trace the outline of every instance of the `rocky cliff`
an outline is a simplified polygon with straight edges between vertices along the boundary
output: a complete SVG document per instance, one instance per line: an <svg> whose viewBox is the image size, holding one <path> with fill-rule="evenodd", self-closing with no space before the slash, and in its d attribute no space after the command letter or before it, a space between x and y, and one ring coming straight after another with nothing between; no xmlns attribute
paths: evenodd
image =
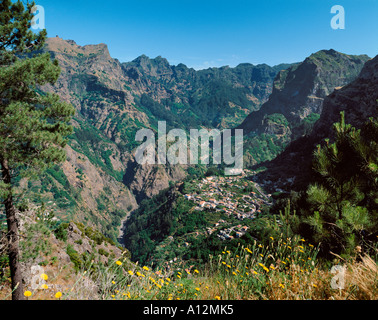
<svg viewBox="0 0 378 320"><path fill-rule="evenodd" d="M237 128L244 130L246 155L245 160L246 165L249 166L274 159L291 141L310 133L323 108L324 98L335 90L339 89L355 79L361 70L364 64L369 58L365 55L355 56L345 54L332 50L322 50L313 54L301 62L279 72L274 81L272 94L259 110L251 112Z"/></svg>
<svg viewBox="0 0 378 320"><path fill-rule="evenodd" d="M135 162L133 152L138 144L135 140L135 133L142 128L151 128L156 131L158 120L167 121L167 128L222 128L235 127L253 110L257 110L268 98L272 90L274 78L279 71L290 66L285 64L272 67L265 65L242 64L234 68L224 67L197 71L182 64L175 66L169 64L167 60L159 56L153 59L143 55L130 62L122 63L111 57L105 44L79 46L73 41L57 37L47 39L44 51L48 51L61 67L61 74L56 84L45 86L41 90L55 92L64 100L72 104L77 111L72 123L74 127L74 133L70 138L67 148L67 161L60 167L49 171L40 181L29 186L36 196L42 194L45 201L55 202L59 214L68 219L74 216L90 225L101 226L101 230L114 239L120 223L140 201L156 194L161 190L168 187L170 182L181 180L186 174L186 168L182 166L141 166Z"/></svg>
<svg viewBox="0 0 378 320"><path fill-rule="evenodd" d="M282 154L272 161L266 164L268 170L260 175L260 180L271 181L270 186L285 188L288 190L293 189L302 189L310 181L312 173L311 164L313 151L317 145L323 143L325 138L329 138L332 142L333 133L332 124L340 120L340 112L345 111L345 122L359 128L371 117L378 117L378 55L375 58L368 60L355 80L341 88L336 89L329 95L325 97L320 118L315 124L311 134L293 141Z"/></svg>
<svg viewBox="0 0 378 320"><path fill-rule="evenodd" d="M285 70L279 72L274 81L273 91L267 102L257 111L251 113L243 122L239 127L244 129L246 134L252 131L262 132L265 130L264 119L267 115L278 113L283 114L293 128L296 126L312 113L316 113L320 114L322 111L324 98L330 94L335 90L339 89L354 80L360 72L364 64L370 58L365 55L356 56L344 54L331 49L332 50L322 50L306 58L302 63L296 64Z"/></svg>

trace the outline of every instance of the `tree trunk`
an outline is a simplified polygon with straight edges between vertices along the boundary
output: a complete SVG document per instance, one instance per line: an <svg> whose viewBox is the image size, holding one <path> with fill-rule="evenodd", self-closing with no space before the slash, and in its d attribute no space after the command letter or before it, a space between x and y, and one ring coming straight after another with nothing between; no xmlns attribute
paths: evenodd
<svg viewBox="0 0 378 320"><path fill-rule="evenodd" d="M10 265L11 276L12 300L25 300L24 294L22 278L22 273L21 266L19 260L19 246L18 225L18 221L16 216L16 212L13 200L12 192L9 192L4 202L7 220L8 230L7 236L8 244L9 265ZM2 178L5 183L10 185L11 181L11 176L7 161L3 160L1 164L2 168Z"/></svg>

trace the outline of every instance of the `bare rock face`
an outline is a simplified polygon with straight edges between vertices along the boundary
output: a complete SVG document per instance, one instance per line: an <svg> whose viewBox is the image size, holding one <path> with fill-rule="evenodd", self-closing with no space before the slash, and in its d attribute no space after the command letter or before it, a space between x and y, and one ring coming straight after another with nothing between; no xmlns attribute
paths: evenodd
<svg viewBox="0 0 378 320"><path fill-rule="evenodd" d="M376 57L367 61L356 80L345 86L337 90L336 90L325 99L323 111L319 120L315 125L314 130L314 136L321 138L329 136L332 136L332 124L340 120L340 111L345 111L345 122L357 127L360 127L370 117L377 117L378 113L378 55Z"/></svg>
<svg viewBox="0 0 378 320"><path fill-rule="evenodd" d="M360 72L365 62L370 58L366 55L356 56L343 54L331 49L332 50L323 50L313 54L300 63L278 73L274 81L273 91L267 102L261 106L260 110L251 113L239 127L243 129L247 135L250 131L265 131L263 120L266 115L277 113L283 114L290 123L295 124L299 123L310 114L314 112L320 114L322 111L324 98L338 88L342 87L355 79Z"/></svg>
<svg viewBox="0 0 378 320"><path fill-rule="evenodd" d="M92 254L94 251L100 253L96 256L102 263L107 264L110 258L116 259L122 256L123 251L119 248L104 241L98 242L92 239L85 234L74 222L70 222L67 229L67 244L71 245L73 249L81 255L86 254Z"/></svg>
<svg viewBox="0 0 378 320"><path fill-rule="evenodd" d="M69 146L66 146L67 160L63 165L63 170L70 184L80 190L83 201L82 206L86 211L98 212L98 204L96 199L107 190L106 195L110 200L114 208L126 211L131 211L127 208L136 208L137 204L134 196L126 186L112 177L108 175L102 170L95 166L86 156L78 153ZM82 174L78 175L77 168L81 169ZM108 207L109 212L112 207Z"/></svg>
<svg viewBox="0 0 378 320"><path fill-rule="evenodd" d="M82 233L76 225L75 223L71 222L70 222L68 227L67 230L67 243L72 245L75 250L81 254L85 253L83 252L91 253L92 249L89 239Z"/></svg>
<svg viewBox="0 0 378 320"><path fill-rule="evenodd" d="M289 190L295 188L299 190L306 186L312 173L311 168L312 154L315 147L323 142L325 138L333 139L333 123L340 121L340 112L345 111L345 122L359 128L371 117L378 117L378 55L376 57L367 61L357 78L349 84L335 90L325 98L320 119L316 122L310 135L293 141L279 156L269 163L266 164L268 170L260 175L261 180L268 180L276 182L280 181L277 186L285 187ZM294 177L296 184L286 183L289 179L293 180Z"/></svg>
<svg viewBox="0 0 378 320"><path fill-rule="evenodd" d="M129 212L142 200L153 196L171 184L186 177L186 166L137 165L132 156L136 147L135 134L140 128L155 128L157 121L166 120L173 126L187 129L193 126L225 128L236 126L250 113L241 126L247 132L255 130L276 137L286 143L286 137L292 135L288 123L299 122L313 112L321 113L324 98L335 89L345 85L357 76L368 57L344 55L333 50L324 50L312 55L300 64L276 66L241 64L234 68L224 67L197 71L182 64L173 66L160 56L153 59L143 55L130 62L122 63L111 57L106 44L79 46L73 41L56 37L47 40L45 49L58 61L61 68L61 75L54 86L48 85L41 89L57 94L75 106L77 113L73 122L75 134L67 147L67 161L61 166L70 184L80 196L75 214L81 222L91 213L91 220L105 221L119 210ZM267 121L264 116L281 113L285 121ZM118 221L110 219L113 226Z"/></svg>
<svg viewBox="0 0 378 320"><path fill-rule="evenodd" d="M181 166L136 166L131 154L136 147L135 134L140 128L153 128L159 120L171 121L170 126L184 129L200 127L233 127L241 122L250 111L256 109L266 101L272 90L274 78L278 71L290 65L281 65L273 67L263 65L241 64L234 68L224 67L197 71L182 64L175 66L169 64L167 60L159 56L153 59L143 55L130 62L122 63L110 56L107 46L103 44L81 46L72 41L57 37L47 39L44 50L50 53L53 59L57 60L61 69L60 77L54 86L46 85L41 90L57 93L63 100L72 104L77 111L72 124L76 128L67 148L67 160L63 165L63 171L70 183L80 195L82 200L75 212L79 219L84 219L86 211L92 212L96 219L104 220L108 214L98 207L111 206L107 211L135 208L141 199L151 197L169 186L169 181L177 181L185 177L185 168ZM105 194L109 202L100 204L97 202Z"/></svg>
<svg viewBox="0 0 378 320"><path fill-rule="evenodd" d="M144 164L146 165L141 165L135 162L135 160L131 158L128 163L128 167L124 179L125 184L129 187L131 191L135 196L138 202L145 198L150 198L155 195L160 191L169 187L169 181L176 182L185 178L186 174L185 166L179 165L157 165L159 164L152 165Z"/></svg>

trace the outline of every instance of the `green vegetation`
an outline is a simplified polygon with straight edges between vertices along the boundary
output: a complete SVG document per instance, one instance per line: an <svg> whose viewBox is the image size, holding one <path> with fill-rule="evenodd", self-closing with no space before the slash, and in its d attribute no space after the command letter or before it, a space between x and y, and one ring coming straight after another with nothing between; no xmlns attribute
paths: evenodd
<svg viewBox="0 0 378 320"><path fill-rule="evenodd" d="M289 140L288 136L279 137L274 134L268 134L264 133L250 137L246 137L244 143L244 147L245 153L249 154L253 159L253 165L257 163L262 163L262 162L274 159L279 153L283 151L288 144Z"/></svg>
<svg viewBox="0 0 378 320"><path fill-rule="evenodd" d="M285 199L285 194L277 193L273 195L283 206L273 206L269 212L265 211L252 220L245 219L242 224L248 226L248 231L241 237L227 241L227 247L233 250L242 245L246 246L256 240L265 245L270 237L277 238L282 234L291 238L299 235L316 244L320 243L320 259L331 259L330 252L340 254L346 258L353 255L357 246L361 246L368 252L373 247L371 241L376 241L377 219L375 206L376 192L377 143L374 139L377 135L377 122L373 119L359 131L349 125L345 125L343 118L340 123L335 124L336 140L334 144L327 143L315 152L314 166L318 174L316 182L301 196L294 193L290 204ZM184 181L178 189L174 186L162 192L151 200L144 201L127 222L126 246L131 250L133 260L158 266L169 260L178 259L200 265L209 262L209 256L220 253L225 243L217 237L217 232L207 235L204 230L223 218L229 225L241 224L237 220L227 216L221 211L206 210L202 211L195 211L191 201L183 199L183 194L198 193L198 179L191 178ZM234 192L233 199L238 199L252 192L260 192L253 185L245 184L245 180L241 179L226 187L227 192ZM220 169L212 167L203 173L202 177L217 177ZM277 123L281 117L269 117ZM316 119L317 115L310 117L309 121ZM202 196L202 199L207 201L208 197ZM202 193L208 189L202 188Z"/></svg>
<svg viewBox="0 0 378 320"><path fill-rule="evenodd" d="M295 229L307 238L316 243L322 242L321 248L324 255L328 256L330 252L348 256L354 253L358 246L368 253L372 242L377 242L378 219L377 204L378 192L377 184L378 178L377 172L378 162L378 120L372 118L359 130L344 122L344 113L341 113L341 121L334 124L335 142L331 144L327 138L324 146L319 146L314 153L314 169L317 175L316 180L312 182L303 196L304 200L298 201L298 213L301 219Z"/></svg>
<svg viewBox="0 0 378 320"><path fill-rule="evenodd" d="M78 129L79 128L74 128L74 133L71 137L70 146L76 151L85 155L91 162L93 164L99 167L103 170L108 174L113 177L118 181L122 181L123 176L123 172L116 171L113 167L111 162L109 158L112 154L112 150L106 147L114 143L102 135L99 130L90 125L86 125L82 122L79 122L82 127ZM73 143L73 140L77 142L78 143Z"/></svg>
<svg viewBox="0 0 378 320"><path fill-rule="evenodd" d="M316 122L320 118L320 114L316 113L312 113L306 117L300 124L293 128L293 140L302 136L305 136L310 134Z"/></svg>
<svg viewBox="0 0 378 320"><path fill-rule="evenodd" d="M24 300L21 268L19 264L19 246L18 225L15 204L15 177L35 178L48 167L65 160L65 152L63 148L67 142L66 137L72 133L72 128L69 123L75 111L71 105L60 101L60 97L56 94L49 93L39 94L36 88L48 84L54 84L58 79L60 71L57 61L52 61L49 53L38 53L43 47L46 36L46 29L36 34L30 28L33 17L32 10L34 3L28 3L25 7L21 1L14 2L7 0L1 2L0 9L0 18L2 22L0 28L0 93L1 97L0 114L0 162L1 168L0 191L0 201L4 205L8 221L8 247L12 284L12 300Z"/></svg>
<svg viewBox="0 0 378 320"><path fill-rule="evenodd" d="M80 223L77 222L76 225L83 234L93 241L98 245L100 245L103 243L108 243L112 245L115 245L115 242L111 239L107 237L99 231L90 227L85 227L84 224Z"/></svg>
<svg viewBox="0 0 378 320"><path fill-rule="evenodd" d="M191 219L189 212L193 205L189 203L181 196L172 193L168 194L166 191L162 191L150 200L143 201L140 206L130 217L127 221L127 225L124 238L126 246L132 254L132 256L142 262L147 261L153 253L157 243L161 241L166 237L177 232L184 233L183 227L186 232L192 232L196 225L204 222L199 215L187 227L186 223Z"/></svg>
<svg viewBox="0 0 378 320"><path fill-rule="evenodd" d="M212 167L205 173L201 175L198 180L190 177L183 182L177 190L175 185L163 191L151 199L143 201L138 209L133 212L126 223L125 244L132 254L132 260L145 264L161 265L168 261L174 259L192 260L197 264L205 263L208 259L210 254L219 252L225 243L217 235L218 231L208 236L207 228L212 228L220 219L225 221L224 227L242 224L249 227L251 231L246 232L243 238L227 241L229 246L234 247L241 243L247 243L254 238L260 231L263 221L246 219L242 222L231 216L226 215L224 205L218 205L219 210L211 209L206 209L202 211L194 210L195 204L191 201L186 200L183 195L199 192L198 184L204 177L221 177L219 169ZM233 199L237 200L240 206L240 210L246 212L250 211L246 202L243 200L243 196L249 195L251 192L260 193L249 179L244 178L235 180L231 185L224 181L224 192L233 192ZM208 187L202 186L201 193L207 191ZM203 200L209 200L208 196L201 195ZM220 200L218 196L214 194L214 198ZM260 211L265 210L263 205Z"/></svg>

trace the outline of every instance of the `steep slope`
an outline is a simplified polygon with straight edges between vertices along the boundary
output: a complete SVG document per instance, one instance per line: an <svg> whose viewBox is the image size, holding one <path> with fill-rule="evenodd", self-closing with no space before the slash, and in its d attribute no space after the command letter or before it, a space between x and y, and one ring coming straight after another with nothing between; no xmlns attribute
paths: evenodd
<svg viewBox="0 0 378 320"><path fill-rule="evenodd" d="M134 195L139 201L145 197L150 197L169 186L169 181L176 181L184 178L186 169L181 167L174 168L153 166L147 167L136 164L133 157L133 151L138 144L134 139L137 131L143 127L157 129L157 121L166 120L168 129L173 127L184 129L206 127L233 127L239 124L251 110L256 110L268 97L271 92L274 78L278 71L290 65L275 66L242 64L234 68L225 67L196 71L181 64L172 67L163 57L151 59L143 55L129 63L121 63L111 57L106 44L79 46L73 41L55 37L47 40L45 49L58 61L62 71L57 84L53 86L45 86L42 90L53 91L75 106L77 113L73 122L76 131L69 141L71 155L71 159L86 158L93 167L85 173L88 179L86 183L80 185L86 192L78 191L94 199L99 199L99 190L97 180L91 180L90 170L101 170L105 179L111 179L116 189L122 190L121 184L125 183L132 193L125 196L128 200L117 203L121 211L126 211L135 205ZM89 204L82 207L87 207L99 217L107 214L97 209L105 207L101 204L95 206ZM105 192L110 203L121 197L114 189L114 193ZM68 170L73 164L64 164L64 175L73 175Z"/></svg>
<svg viewBox="0 0 378 320"><path fill-rule="evenodd" d="M111 268L117 260L122 260L123 265L131 268L134 264L129 259L131 254L125 248L118 246L110 239L106 237L95 228L89 227L77 222L70 221L66 223L62 223L51 213L52 207L43 206L39 207L29 204L29 207L17 212L19 220L21 238L20 243L20 259L25 289L32 292L31 300L54 299L57 292L62 292L62 299L72 300L79 299L99 299L103 291L101 279L105 277L110 277L112 273ZM7 244L4 227L0 225L0 299L11 299L9 262L7 258ZM48 275L46 281L41 279L42 274ZM43 289L43 284L47 286ZM97 273L101 270L102 274Z"/></svg>
<svg viewBox="0 0 378 320"><path fill-rule="evenodd" d="M266 101L271 92L273 80L278 71L289 66L284 64L273 67L263 65L241 64L234 68L227 67L213 68L197 71L182 64L171 66L165 58L159 57L151 59L144 55L130 62L121 64L122 65L133 87L139 94L148 93L152 99L174 115L189 116L184 126L190 124L196 126L200 125L224 128L231 123L234 125L241 121L252 110L257 110L262 102ZM149 109L155 117L161 117L162 108L155 105L155 109L148 106L152 104L141 101L142 105ZM180 123L180 119L174 117L174 121ZM172 120L172 115L167 120Z"/></svg>
<svg viewBox="0 0 378 320"><path fill-rule="evenodd" d="M248 133L252 131L257 131L261 132L265 129L264 122L266 115L277 113L283 114L293 127L298 124L312 113L321 114L324 98L335 90L347 84L356 78L369 57L365 55L357 56L343 54L331 49L332 50L322 50L313 54L300 63L278 73L274 81L273 91L268 101L257 111L251 113L243 122L240 126Z"/></svg>
<svg viewBox="0 0 378 320"><path fill-rule="evenodd" d="M369 58L365 55L355 56L343 54L332 50L323 50L313 54L300 63L278 73L274 81L273 91L267 102L262 105L260 109L251 113L238 128L243 129L246 136L245 148L250 156L246 160L248 165L253 165L260 162L271 160L276 156L293 140L311 132L313 125L322 111L324 98L332 92L340 88L356 78L365 63Z"/></svg>
<svg viewBox="0 0 378 320"><path fill-rule="evenodd" d="M345 122L359 128L367 121L369 117L378 117L378 56L366 62L358 77L348 85L336 90L324 99L322 111L320 118L315 124L311 134L293 141L282 154L272 161L265 164L267 170L260 174L260 181L265 180L274 191L277 187L289 189L294 188L299 190L306 186L311 178L311 167L312 153L317 144L322 143L323 139L328 137L332 141L333 130L332 129L332 124L340 120L340 112L345 110Z"/></svg>

